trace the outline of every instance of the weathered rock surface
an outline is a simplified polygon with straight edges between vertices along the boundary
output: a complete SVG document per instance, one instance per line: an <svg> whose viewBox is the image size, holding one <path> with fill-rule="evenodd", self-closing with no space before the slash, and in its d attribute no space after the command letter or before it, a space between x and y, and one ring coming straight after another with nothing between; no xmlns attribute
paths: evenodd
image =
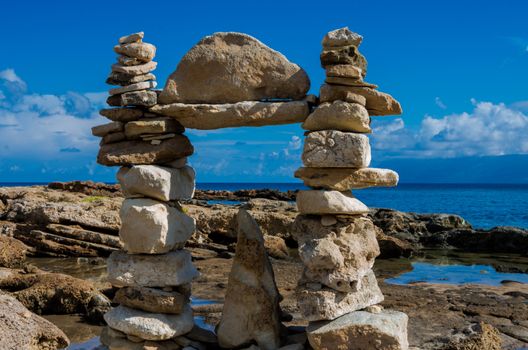
<svg viewBox="0 0 528 350"><path fill-rule="evenodd" d="M113 121L123 122L124 123L137 120L143 116L143 112L141 109L131 108L111 108L107 109L103 109L99 111L99 114Z"/></svg>
<svg viewBox="0 0 528 350"><path fill-rule="evenodd" d="M360 69L363 77L366 76L367 70L367 61L363 55L358 50L357 46L351 45L349 46L335 47L324 49L323 50L320 55L321 64L323 68L333 65L341 65L346 64L353 65Z"/></svg>
<svg viewBox="0 0 528 350"><path fill-rule="evenodd" d="M293 233L299 245L299 255L306 268L303 277L304 281L320 283L338 291L347 292L354 292L361 289L361 282L364 276L372 270L375 258L381 253L376 238L378 229L369 218L362 217L352 218L347 220L341 219L332 225L322 225L320 217L299 215L296 219Z"/></svg>
<svg viewBox="0 0 528 350"><path fill-rule="evenodd" d="M303 69L287 60L282 54L269 48L253 37L240 33L229 32L218 33L205 37L186 53L180 62L175 72L170 76L160 97L160 103L165 104L178 102L185 103L230 103L255 100L280 98L289 99L303 99L310 86L309 78Z"/></svg>
<svg viewBox="0 0 528 350"><path fill-rule="evenodd" d="M175 103L164 105L156 105L149 110L159 114L173 117L185 127L189 128L206 130L230 127L255 126L275 125L297 123L303 122L309 114L309 109L307 101L275 102L247 101L243 102L228 104L193 104Z"/></svg>
<svg viewBox="0 0 528 350"><path fill-rule="evenodd" d="M390 95L373 89L368 87L360 87L324 84L320 88L320 101L321 103L339 100L350 102L355 102L355 95L360 95L366 98L366 107L371 116L398 115L402 113L401 105Z"/></svg>
<svg viewBox="0 0 528 350"><path fill-rule="evenodd" d="M179 314L183 312L185 307L189 302L189 298L180 293L174 291L170 292L159 289L134 286L136 287L127 287L119 289L114 297L113 302L132 308L154 313Z"/></svg>
<svg viewBox="0 0 528 350"><path fill-rule="evenodd" d="M361 69L353 65L346 64L342 65L334 65L325 67L327 77L341 77L354 79L358 80L362 80L362 73Z"/></svg>
<svg viewBox="0 0 528 350"><path fill-rule="evenodd" d="M112 95L116 95L128 92L145 90L155 88L158 84L154 81L143 81L145 82L140 82L109 90L109 94Z"/></svg>
<svg viewBox="0 0 528 350"><path fill-rule="evenodd" d="M125 66L118 64L116 64L112 65L112 72L123 73L127 75L136 76L143 75L147 74L156 69L157 63L158 62L151 61L149 62L141 65L129 66Z"/></svg>
<svg viewBox="0 0 528 350"><path fill-rule="evenodd" d="M330 130L310 132L305 140L302 158L304 165L310 167L364 168L370 166L371 156L371 151L368 137L362 134Z"/></svg>
<svg viewBox="0 0 528 350"><path fill-rule="evenodd" d="M118 40L119 44L126 44L136 42L141 42L144 37L144 32L139 32L135 33L120 37Z"/></svg>
<svg viewBox="0 0 528 350"><path fill-rule="evenodd" d="M187 305L181 314L168 314L152 313L130 308L121 305L107 312L104 317L108 325L112 328L122 332L128 335L132 335L147 340L165 340L190 332L194 325L192 309Z"/></svg>
<svg viewBox="0 0 528 350"><path fill-rule="evenodd" d="M0 267L13 268L19 268L24 266L26 258L26 255L30 248L20 241L16 239L6 236L0 235Z"/></svg>
<svg viewBox="0 0 528 350"><path fill-rule="evenodd" d="M235 257L229 278L222 317L217 330L218 339L220 346L229 348L236 347L246 344L253 340L257 342L260 349L269 350L278 349L280 345L280 310L279 306L280 296L274 280L274 273L265 250L263 236L256 222L245 210L240 210L237 216L238 228L238 239Z"/></svg>
<svg viewBox="0 0 528 350"><path fill-rule="evenodd" d="M53 273L47 273L37 270L36 273L26 273L21 270L11 270L11 274L0 274L0 289L9 292L21 302L27 308L38 314L71 314L75 313L84 315L89 319L95 322L100 322L104 313L110 308L110 302L91 282L72 277L68 275Z"/></svg>
<svg viewBox="0 0 528 350"><path fill-rule="evenodd" d="M128 85L146 81L156 80L156 76L151 73L140 74L117 72L112 71L106 80L106 83L110 85L117 85L126 86Z"/></svg>
<svg viewBox="0 0 528 350"><path fill-rule="evenodd" d="M0 292L0 348L6 350L41 349L51 350L64 348L70 344L69 340L65 334L57 327L43 318L32 313L28 310L18 301L14 298Z"/></svg>
<svg viewBox="0 0 528 350"><path fill-rule="evenodd" d="M325 80L325 83L332 85L344 86L361 87L367 87L372 89L376 89L379 87L375 84L369 83L355 78L343 77L328 76Z"/></svg>
<svg viewBox="0 0 528 350"><path fill-rule="evenodd" d="M323 321L311 323L307 328L308 341L314 350L332 350L336 349L351 350L377 349L382 350L408 350L407 329L408 318L406 314L395 311L384 311L380 313L372 313L364 311L356 311L340 317L332 321Z"/></svg>
<svg viewBox="0 0 528 350"><path fill-rule="evenodd" d="M117 174L117 178L126 197L131 197L140 195L164 201L192 199L195 189L195 172L193 168L189 166L185 166L178 168L173 168L149 165L135 165L130 168L122 167Z"/></svg>
<svg viewBox="0 0 528 350"><path fill-rule="evenodd" d="M397 186L399 179L398 174L394 171L388 169L370 168L362 168L358 169L352 168L319 168L301 167L295 173L295 177L302 179L305 185L315 188L319 188L329 190L345 191L353 189L359 189L371 187L388 187Z"/></svg>
<svg viewBox="0 0 528 350"><path fill-rule="evenodd" d="M175 137L164 141L157 145L153 145L149 142L141 141L126 141L110 144L102 145L99 151L97 160L99 164L108 166L137 164L135 165L148 164L160 164L169 162L176 159L193 155L194 149L187 137L183 135L176 135Z"/></svg>
<svg viewBox="0 0 528 350"><path fill-rule="evenodd" d="M161 255L129 255L122 251L118 251L111 254L108 260L108 279L111 284L117 287L133 286L156 287L178 286L190 282L199 275L191 260L191 254L185 250L179 250Z"/></svg>
<svg viewBox="0 0 528 350"><path fill-rule="evenodd" d="M114 52L123 55L130 57L136 58L141 61L146 62L150 61L154 58L156 51L156 47L152 44L141 42L134 42L130 43L126 43L119 45L114 46Z"/></svg>
<svg viewBox="0 0 528 350"><path fill-rule="evenodd" d="M300 214L315 214L319 215L326 214L334 214L359 215L368 213L368 207L358 200L349 192L330 191L320 190L303 190L298 192L297 199L297 207Z"/></svg>
<svg viewBox="0 0 528 350"><path fill-rule="evenodd" d="M355 292L341 292L328 288L324 288L316 290L309 289L304 286L299 286L297 293L298 306L302 317L310 321L327 320L331 320L348 313L362 309L368 306L377 304L385 300L379 287L373 272L369 271L363 278L360 284L361 287Z"/></svg>
<svg viewBox="0 0 528 350"><path fill-rule="evenodd" d="M147 90L137 91L126 92L122 94L109 96L106 101L108 105L113 106L140 106L149 107L155 105L157 102L157 96L156 92Z"/></svg>
<svg viewBox="0 0 528 350"><path fill-rule="evenodd" d="M141 135L171 133L175 133L180 134L185 131L184 127L177 121L173 119L165 118L154 118L150 119L145 119L137 121L133 121L129 122L125 125L125 133L128 139L135 138Z"/></svg>
<svg viewBox="0 0 528 350"><path fill-rule="evenodd" d="M124 125L120 122L112 122L103 125L99 125L92 128L92 135L100 137L102 137L110 133L118 132L123 130Z"/></svg>
<svg viewBox="0 0 528 350"><path fill-rule="evenodd" d="M137 198L135 199L125 199L122 206L120 213L122 223L119 234L124 246L124 250L131 254L163 254L175 249L182 249L186 241L190 238L195 229L195 220L176 208L172 207L165 203L150 199L144 198Z"/></svg>
<svg viewBox="0 0 528 350"><path fill-rule="evenodd" d="M344 27L329 32L325 35L322 41L322 47L339 47L353 45L359 47L363 39L364 38L360 35L351 31L348 27Z"/></svg>
<svg viewBox="0 0 528 350"><path fill-rule="evenodd" d="M340 101L335 101L332 103L324 103L318 106L308 117L302 125L303 129L312 131L327 130L334 130L364 133L371 133L370 122L370 118L367 110L362 105L355 103L351 103Z"/></svg>

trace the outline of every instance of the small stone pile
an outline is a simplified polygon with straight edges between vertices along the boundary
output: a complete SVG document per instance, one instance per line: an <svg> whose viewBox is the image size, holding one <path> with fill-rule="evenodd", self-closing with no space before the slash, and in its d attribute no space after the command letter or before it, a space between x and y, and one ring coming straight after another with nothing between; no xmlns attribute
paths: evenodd
<svg viewBox="0 0 528 350"><path fill-rule="evenodd" d="M296 171L295 176L302 179L312 189L298 192L297 204L300 215L296 218L294 229L304 270L298 286L298 305L302 316L311 322L307 329L308 340L314 349L407 349L407 315L399 312L384 310L378 305L384 298L372 269L375 259L380 253L376 237L378 229L367 216L368 208L351 194L351 190L376 186L396 186L399 176L392 170L370 168L371 152L367 134L371 132L369 116L398 114L402 112L399 103L389 95L376 90L376 86L362 81L366 74L367 62L365 57L357 50L363 38L346 27L327 33L322 42L321 64L326 71L326 80L320 91L320 104L308 117L302 125L307 131L302 157L304 166Z"/></svg>
<svg viewBox="0 0 528 350"><path fill-rule="evenodd" d="M187 215L179 201L191 199L195 189L195 173L186 160L193 152L193 148L186 136L182 135L184 129L176 120L160 117L146 110L157 102L157 92L150 90L156 86L154 75L150 73L157 65L152 60L155 53L155 46L142 42L143 33L136 33L119 39L119 44L113 49L120 55L107 81L111 84L118 84L124 87L110 90L109 105L118 107L102 110L100 114L110 119L112 123L92 128L93 134L102 137L98 163L109 166L122 166L116 175L125 196L120 212L121 224L119 235L124 249L112 253L108 260L108 279L113 286L118 288L114 301L118 306L110 310L104 317L108 325L101 337L102 342L111 348L122 348L133 349L154 348L178 349L194 341L184 336L193 330L194 324L193 313L190 305L191 281L199 275L192 263L190 253L182 247L195 231L195 220Z"/></svg>

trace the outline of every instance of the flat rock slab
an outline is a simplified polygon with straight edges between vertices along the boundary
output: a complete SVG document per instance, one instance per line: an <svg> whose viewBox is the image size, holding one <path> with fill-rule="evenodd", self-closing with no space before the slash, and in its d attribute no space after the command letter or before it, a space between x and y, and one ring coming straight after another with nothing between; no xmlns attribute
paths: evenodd
<svg viewBox="0 0 528 350"><path fill-rule="evenodd" d="M138 137L141 135L150 134L154 134L173 133L180 134L184 132L185 128L176 120L169 118L151 118L147 119L144 119L127 123L124 127L125 133L128 139Z"/></svg>
<svg viewBox="0 0 528 350"><path fill-rule="evenodd" d="M408 350L407 332L408 316L401 312L386 310L379 313L372 313L364 311L357 311L342 316L332 321L323 321L310 323L306 330L309 342L314 350L333 350L337 349L348 350L361 350L368 349L391 350Z"/></svg>
<svg viewBox="0 0 528 350"><path fill-rule="evenodd" d="M164 104L179 102L186 103L232 103L236 102L278 98L291 99L303 99L310 86L310 81L305 71L297 65L288 61L282 54L268 47L256 39L246 34L231 32L221 32L205 37L186 53L178 65L176 71L170 76L160 97L160 102Z"/></svg>
<svg viewBox="0 0 528 350"><path fill-rule="evenodd" d="M331 103L324 103L318 106L308 117L302 125L303 129L312 131L329 130L336 130L348 132L367 133L371 133L370 122L370 118L367 109L359 103L351 103L337 100Z"/></svg>
<svg viewBox="0 0 528 350"><path fill-rule="evenodd" d="M142 117L144 113L143 110L135 108L128 108L125 107L121 108L113 108L103 109L99 111L99 114L113 121L123 122L124 123L137 120Z"/></svg>
<svg viewBox="0 0 528 350"><path fill-rule="evenodd" d="M359 189L373 187L389 187L396 186L399 180L399 176L395 171L387 169L371 168L319 168L301 167L294 173L295 177L302 179L305 185L314 188L319 188L328 190L347 191L353 189Z"/></svg>
<svg viewBox="0 0 528 350"><path fill-rule="evenodd" d="M146 62L150 61L154 58L156 51L156 47L152 44L141 42L132 42L130 43L125 43L118 45L114 46L114 52L129 57L135 58L141 61Z"/></svg>
<svg viewBox="0 0 528 350"><path fill-rule="evenodd" d="M402 109L400 103L390 95L368 87L347 86L339 85L322 84L320 91L320 101L321 103L339 100L353 102L356 100L355 95L362 95L366 100L366 107L370 116L398 115L402 114Z"/></svg>
<svg viewBox="0 0 528 350"><path fill-rule="evenodd" d="M145 82L140 82L117 88L116 88L109 90L109 94L111 95L115 95L120 94L127 92L145 90L155 88L158 84L154 81L143 81Z"/></svg>
<svg viewBox="0 0 528 350"><path fill-rule="evenodd" d="M141 42L144 37L144 32L136 32L138 33L134 33L124 36L120 37L118 41L120 45L121 44L126 44L134 42Z"/></svg>
<svg viewBox="0 0 528 350"><path fill-rule="evenodd" d="M163 254L175 249L182 249L195 230L195 220L181 211L163 202L145 198L124 199L120 212L122 224L119 233L119 235L124 246L124 250L131 254Z"/></svg>
<svg viewBox="0 0 528 350"><path fill-rule="evenodd" d="M322 46L326 48L330 48L346 46L355 45L353 46L359 47L363 39L361 35L351 31L348 27L344 27L329 32L325 35L322 41Z"/></svg>
<svg viewBox="0 0 528 350"><path fill-rule="evenodd" d="M116 121L118 122L112 122L105 124L92 127L92 135L100 137L103 137L110 133L114 133L122 131L124 127L124 123Z"/></svg>
<svg viewBox="0 0 528 350"><path fill-rule="evenodd" d="M302 157L303 162L306 167L330 167L363 168L370 166L371 156L371 150L368 137L362 134L353 133L334 130L319 131L310 132L305 139Z"/></svg>
<svg viewBox="0 0 528 350"><path fill-rule="evenodd" d="M154 313L177 314L184 312L186 306L189 302L189 298L182 294L174 291L170 292L159 289L135 286L137 287L127 287L119 289L116 293L113 302L125 306L132 308Z"/></svg>
<svg viewBox="0 0 528 350"><path fill-rule="evenodd" d="M194 278L198 277L199 273L193 265L191 259L191 254L185 250L180 250L161 255L129 255L122 251L118 251L111 254L107 261L108 267L108 281L114 286L118 287L133 286L156 287L178 286L191 282Z"/></svg>
<svg viewBox="0 0 528 350"><path fill-rule="evenodd" d="M150 81L156 80L156 76L151 73L139 74L139 75L131 73L129 74L121 72L111 72L107 78L106 83L110 85L118 85L125 86L141 82Z"/></svg>
<svg viewBox="0 0 528 350"><path fill-rule="evenodd" d="M302 214L314 214L318 215L331 214L358 215L366 214L370 211L367 206L353 196L351 192L328 191L324 190L302 190L298 192L296 199L297 209Z"/></svg>
<svg viewBox="0 0 528 350"><path fill-rule="evenodd" d="M130 168L125 167L121 168L117 174L117 178L126 197L143 196L163 201L180 200L187 200L193 198L195 187L195 172L193 168L185 165L175 168L147 165L137 165Z"/></svg>
<svg viewBox="0 0 528 350"><path fill-rule="evenodd" d="M149 142L136 140L132 141L126 141L103 145L101 147L98 154L97 162L102 165L111 166L119 166L137 164L158 164L167 163L180 158L189 156L193 154L194 149L187 137L183 135L176 135L175 137L163 141L158 145L153 145Z"/></svg>
<svg viewBox="0 0 528 350"><path fill-rule="evenodd" d="M184 127L195 129L207 130L232 127L259 126L299 123L303 122L307 117L309 113L309 107L307 101L275 102L246 101L232 104L191 104L175 103L164 105L157 105L149 109L153 112L163 115L173 117L179 121Z"/></svg>
<svg viewBox="0 0 528 350"><path fill-rule="evenodd" d="M188 304L180 315L169 314L151 313L140 310L130 308L121 305L112 309L103 316L109 327L130 335L146 340L165 340L190 332L194 325L193 315L191 307Z"/></svg>
<svg viewBox="0 0 528 350"><path fill-rule="evenodd" d="M157 96L156 92L148 90L144 90L140 91L136 91L126 92L122 94L116 95L112 95L107 98L107 104L111 106L138 106L149 107L154 106L157 102Z"/></svg>
<svg viewBox="0 0 528 350"><path fill-rule="evenodd" d="M118 64L113 64L111 68L112 68L112 72L123 73L127 75L134 76L144 75L147 74L156 69L157 65L157 62L151 61L150 62L140 65L130 66L126 66Z"/></svg>
<svg viewBox="0 0 528 350"><path fill-rule="evenodd" d="M363 277L359 290L355 292L341 292L328 288L324 288L317 290L308 289L300 285L297 293L298 307L303 318L309 321L332 320L345 314L365 308L382 302L384 298L380 289L373 271L372 270Z"/></svg>
<svg viewBox="0 0 528 350"><path fill-rule="evenodd" d="M367 72L367 61L365 57L361 54L356 46L351 45L349 46L336 47L328 48L324 48L320 55L321 65L325 68L332 65L341 65L346 64L353 65L361 69L362 74L363 78Z"/></svg>

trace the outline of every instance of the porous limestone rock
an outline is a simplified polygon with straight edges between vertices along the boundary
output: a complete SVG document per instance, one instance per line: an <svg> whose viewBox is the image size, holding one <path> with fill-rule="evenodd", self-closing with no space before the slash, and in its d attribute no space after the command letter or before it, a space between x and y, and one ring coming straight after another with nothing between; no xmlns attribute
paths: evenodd
<svg viewBox="0 0 528 350"><path fill-rule="evenodd" d="M320 101L321 103L339 100L350 102L355 102L355 98L354 95L360 95L366 98L366 107L371 116L400 115L402 112L401 104L390 95L373 89L368 87L359 87L338 85L322 84L320 91Z"/></svg>
<svg viewBox="0 0 528 350"><path fill-rule="evenodd" d="M152 73L140 74L135 74L131 73L129 74L120 72L116 72L112 71L106 79L106 83L112 85L118 85L125 86L136 83L145 81L156 80L156 76Z"/></svg>
<svg viewBox="0 0 528 350"><path fill-rule="evenodd" d="M391 350L408 350L407 332L408 316L401 312L387 310L376 314L363 311L358 311L347 314L331 321L322 321L310 323L306 330L309 342L314 350L333 350L337 349L348 350L361 350L368 349Z"/></svg>
<svg viewBox="0 0 528 350"><path fill-rule="evenodd" d="M158 62L152 61L146 63L141 65L129 66L125 66L118 64L114 64L111 66L112 72L123 73L129 75L137 76L141 75L145 75L156 69L157 63Z"/></svg>
<svg viewBox="0 0 528 350"><path fill-rule="evenodd" d="M313 290L301 285L297 289L297 301L300 312L303 318L309 321L327 320L331 320L348 313L362 309L366 307L380 303L385 299L378 285L373 271L371 270L362 278L358 291L354 292L340 292L330 288L322 288L317 290Z"/></svg>
<svg viewBox="0 0 528 350"><path fill-rule="evenodd" d="M61 349L69 346L69 340L65 334L57 327L47 320L31 312L20 302L14 297L0 292L0 349L11 350L18 350L26 349L30 350L37 349Z"/></svg>
<svg viewBox="0 0 528 350"><path fill-rule="evenodd" d="M182 313L178 314L171 314L151 313L140 310L129 308L125 306L118 305L103 316L109 327L110 327L128 335L132 335L145 340L165 340L188 333L194 326L193 314L190 306L186 305Z"/></svg>
<svg viewBox="0 0 528 350"><path fill-rule="evenodd" d="M144 32L138 32L136 33L135 33L120 37L118 41L120 45L121 44L126 44L136 42L141 42L144 37Z"/></svg>
<svg viewBox="0 0 528 350"><path fill-rule="evenodd" d="M181 166L177 168L164 167L151 165L137 165L130 168L125 167L121 168L117 174L117 178L121 186L122 190L127 197L139 195L156 199L163 201L180 200L185 200L193 198L195 187L195 172L193 168L189 166Z"/></svg>
<svg viewBox="0 0 528 350"><path fill-rule="evenodd" d="M302 125L303 129L312 131L329 130L334 130L363 133L371 133L370 122L370 118L367 110L360 104L341 101L335 101L331 103L324 103L318 106L308 117Z"/></svg>
<svg viewBox="0 0 528 350"><path fill-rule="evenodd" d="M141 109L133 108L110 108L106 109L100 109L99 114L113 121L123 122L124 123L137 120L143 116L143 112Z"/></svg>
<svg viewBox="0 0 528 350"><path fill-rule="evenodd" d="M312 216L298 215L293 226L293 234L299 245L299 255L306 268L304 272L303 283L320 283L341 292L354 292L360 290L362 278L373 268L375 258L380 254L379 246L376 238L378 229L368 217L353 217L347 220L338 220L332 225L323 225L319 216Z"/></svg>
<svg viewBox="0 0 528 350"><path fill-rule="evenodd" d="M343 27L329 32L325 35L322 41L322 46L326 48L335 47L339 47L353 45L357 47L361 44L363 37L357 33L353 32L347 27Z"/></svg>
<svg viewBox="0 0 528 350"><path fill-rule="evenodd" d="M362 79L362 73L361 69L353 65L349 65L345 64L346 65L334 65L325 67L327 77L342 77L360 80Z"/></svg>
<svg viewBox="0 0 528 350"><path fill-rule="evenodd" d="M371 187L386 187L397 186L399 179L398 174L394 171L388 169L370 168L319 168L301 167L294 173L295 177L302 179L305 185L313 188L320 189L343 191L354 189L359 189Z"/></svg>
<svg viewBox="0 0 528 350"><path fill-rule="evenodd" d="M112 133L119 132L123 130L123 123L121 122L111 122L109 123L92 127L92 135L100 137L103 137L110 133Z"/></svg>
<svg viewBox="0 0 528 350"><path fill-rule="evenodd" d="M187 137L183 135L176 135L175 137L164 141L158 145L153 145L149 142L139 141L125 141L101 146L98 154L97 161L99 164L108 166L138 164L160 164L169 162L176 159L193 155L194 149Z"/></svg>
<svg viewBox="0 0 528 350"><path fill-rule="evenodd" d="M104 136L101 141L100 145L114 143L126 140L126 136L124 132L114 132L116 133L111 133Z"/></svg>
<svg viewBox="0 0 528 350"><path fill-rule="evenodd" d="M152 44L141 42L130 42L132 43L127 43L119 45L114 46L114 52L123 55L130 57L136 58L141 61L146 62L150 61L154 58L156 51L156 47Z"/></svg>
<svg viewBox="0 0 528 350"><path fill-rule="evenodd" d="M111 106L140 106L149 107L155 105L157 102L157 96L156 92L147 90L140 91L132 91L117 95L112 95L107 98L107 104Z"/></svg>
<svg viewBox="0 0 528 350"><path fill-rule="evenodd" d="M179 250L160 255L129 255L122 251L113 252L107 260L108 270L108 281L114 286L118 287L133 286L156 287L178 286L189 283L199 275L191 260L191 254L185 250Z"/></svg>
<svg viewBox="0 0 528 350"><path fill-rule="evenodd" d="M179 63L175 72L170 76L160 97L160 103L165 104L178 102L185 103L231 103L250 100L273 99L303 99L310 86L310 81L305 71L297 65L288 61L282 54L268 47L256 39L246 34L231 32L221 32L205 37L189 50Z"/></svg>
<svg viewBox="0 0 528 350"><path fill-rule="evenodd" d="M134 286L136 287L127 287L119 289L116 293L113 302L128 307L154 313L175 314L179 314L183 312L185 307L189 302L189 298L180 293L173 291L164 291L160 289Z"/></svg>
<svg viewBox="0 0 528 350"><path fill-rule="evenodd" d="M145 90L149 89L154 88L158 85L155 81L147 81L143 82L140 82L121 87L108 90L110 95L114 95L121 94L127 92Z"/></svg>
<svg viewBox="0 0 528 350"><path fill-rule="evenodd" d="M311 131L305 139L302 159L305 166L310 167L330 167L363 168L369 166L371 159L371 151L368 137L362 134L352 133L333 130Z"/></svg>
<svg viewBox="0 0 528 350"><path fill-rule="evenodd" d="M280 348L280 296L274 280L274 273L267 255L262 234L257 224L247 211L241 209L237 214L238 238L235 257L229 277L222 317L217 329L218 340L221 347L231 348L241 346L249 343L253 340L257 342L260 349L267 350L272 350Z"/></svg>
<svg viewBox="0 0 528 350"><path fill-rule="evenodd" d="M125 56L118 56L117 60L120 65L127 66L139 65L144 63L145 62L141 60L136 58Z"/></svg>
<svg viewBox="0 0 528 350"><path fill-rule="evenodd" d="M297 193L296 202L299 213L304 214L316 214L320 215L325 214L335 214L358 215L365 214L369 211L367 206L353 196L351 192L328 191L322 190L302 190Z"/></svg>
<svg viewBox="0 0 528 350"><path fill-rule="evenodd" d="M321 64L323 68L333 65L341 65L345 64L349 65L353 65L360 69L362 77L365 77L367 72L367 61L365 57L361 54L356 46L350 45L352 46L347 46L324 49L323 50L320 55Z"/></svg>
<svg viewBox="0 0 528 350"><path fill-rule="evenodd" d="M131 254L163 254L175 249L182 249L186 241L190 238L195 229L195 220L179 210L165 203L150 199L144 198L124 199L120 212L122 224L119 233L120 238L124 246L124 250Z"/></svg>
<svg viewBox="0 0 528 350"><path fill-rule="evenodd" d="M189 128L206 130L230 127L260 126L299 123L304 121L309 113L309 107L307 101L273 102L247 101L243 102L228 104L193 104L175 103L164 105L159 104L149 109L153 112L175 118L185 127Z"/></svg>

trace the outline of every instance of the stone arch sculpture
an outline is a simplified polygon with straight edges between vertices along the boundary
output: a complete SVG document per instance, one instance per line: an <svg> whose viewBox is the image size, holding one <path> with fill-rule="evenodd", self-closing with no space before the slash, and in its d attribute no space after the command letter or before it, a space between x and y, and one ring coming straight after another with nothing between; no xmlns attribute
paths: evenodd
<svg viewBox="0 0 528 350"><path fill-rule="evenodd" d="M216 33L200 40L183 58L160 92L155 89L155 47L143 41L143 32L121 37L113 50L120 55L106 82L120 87L111 89L107 103L113 107L100 112L112 122L92 128L93 134L102 138L97 161L105 166L122 166L117 175L126 198L121 209L122 226L120 232L124 250L112 253L108 262L109 281L118 289L114 302L121 304L104 315L108 325L101 338L108 347L174 349L238 348L255 344L252 349L317 349L407 349L407 316L400 312L383 310L378 304L384 299L372 270L374 260L379 253L375 225L365 216L369 208L352 196L351 189L378 186L395 186L399 176L391 170L370 168L370 116L401 114L400 104L389 95L376 90L377 86L366 82L367 60L358 50L363 37L345 28L326 33L320 58L327 75L319 96L306 96L311 84L305 71L256 39L242 33ZM195 151L184 133L185 128L212 129L227 127L273 125L300 122L307 131L302 158L304 165L294 174L312 189L299 192L297 198L298 215L294 228L304 269L297 292L300 315L311 324L305 329L308 341L286 344L280 321L280 298L258 226L248 213L242 210L238 214L238 243L217 338L208 341L196 336L189 299L192 281L198 274L184 245L195 229L195 221L187 215L180 201L192 198L195 186L195 173L185 159Z"/></svg>

